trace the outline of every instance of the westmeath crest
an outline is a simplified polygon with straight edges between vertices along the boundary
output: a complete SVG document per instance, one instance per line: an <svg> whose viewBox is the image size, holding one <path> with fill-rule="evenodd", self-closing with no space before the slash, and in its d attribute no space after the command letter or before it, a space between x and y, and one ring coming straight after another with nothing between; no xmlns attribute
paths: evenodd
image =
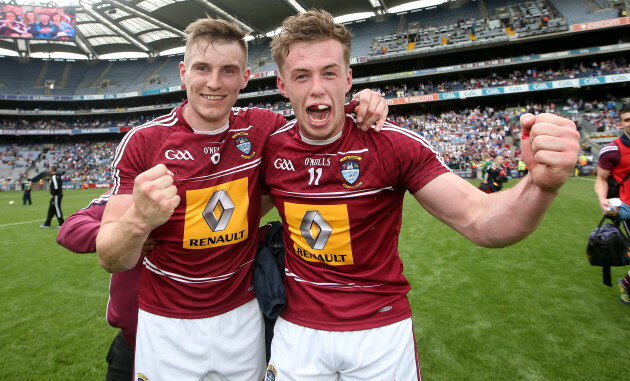
<svg viewBox="0 0 630 381"><path fill-rule="evenodd" d="M235 143L238 150L247 155L251 152L251 143L248 137L246 136L240 136L235 139Z"/></svg>
<svg viewBox="0 0 630 381"><path fill-rule="evenodd" d="M244 154L240 156L245 159L251 159L255 154L255 152L252 152L252 144L246 133L238 133L233 136L235 144L238 150Z"/></svg>
<svg viewBox="0 0 630 381"><path fill-rule="evenodd" d="M355 183L359 179L360 173L360 162L361 158L356 156L352 157L345 157L341 159L341 174L345 181L351 185Z"/></svg>

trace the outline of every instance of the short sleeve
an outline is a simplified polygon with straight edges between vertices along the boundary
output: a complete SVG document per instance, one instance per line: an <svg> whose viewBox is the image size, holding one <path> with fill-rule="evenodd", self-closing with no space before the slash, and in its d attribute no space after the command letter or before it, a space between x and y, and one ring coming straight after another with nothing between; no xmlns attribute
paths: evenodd
<svg viewBox="0 0 630 381"><path fill-rule="evenodd" d="M599 158L598 163L598 167L610 171L619 164L620 160L620 152L619 148L615 142L611 142L601 149Z"/></svg>
<svg viewBox="0 0 630 381"><path fill-rule="evenodd" d="M382 146L388 147L391 152L382 152L381 157L385 162L385 170L388 176L393 176L392 181L398 186L406 189L413 194L423 187L436 177L442 174L451 171L441 158L438 151L422 137L413 131L397 126L388 122L381 132L388 138L390 144Z"/></svg>
<svg viewBox="0 0 630 381"><path fill-rule="evenodd" d="M131 194L133 191L134 181L137 176L146 170L146 161L145 157L148 153L144 145L144 140L140 134L132 129L123 139L116 153L116 157L112 164L114 183L115 185L112 190L112 194Z"/></svg>

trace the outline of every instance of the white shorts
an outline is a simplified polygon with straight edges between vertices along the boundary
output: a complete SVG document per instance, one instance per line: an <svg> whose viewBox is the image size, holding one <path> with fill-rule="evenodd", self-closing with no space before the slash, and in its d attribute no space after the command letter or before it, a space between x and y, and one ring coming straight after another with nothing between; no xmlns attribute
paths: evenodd
<svg viewBox="0 0 630 381"><path fill-rule="evenodd" d="M257 302L255 299L242 306L218 316L200 319L180 319L163 317L139 310L135 358L135 372L137 380L160 381L196 381L235 380L250 381L263 379L265 372L264 322Z"/></svg>
<svg viewBox="0 0 630 381"><path fill-rule="evenodd" d="M421 381L420 368L416 348L411 318L386 326L373 329L354 331L325 331L303 327L278 318L274 331L274 336L271 347L271 357L267 370L266 381L284 381L288 380L303 381L363 381L367 380L380 381Z"/></svg>

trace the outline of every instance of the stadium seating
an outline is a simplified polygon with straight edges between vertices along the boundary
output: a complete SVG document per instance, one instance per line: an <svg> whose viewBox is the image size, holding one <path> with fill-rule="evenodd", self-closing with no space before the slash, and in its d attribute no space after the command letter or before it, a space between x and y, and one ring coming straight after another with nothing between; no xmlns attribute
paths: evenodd
<svg viewBox="0 0 630 381"><path fill-rule="evenodd" d="M612 9L603 10L594 12L581 0L548 0L566 19L569 24L575 24L615 18L617 17L617 12Z"/></svg>

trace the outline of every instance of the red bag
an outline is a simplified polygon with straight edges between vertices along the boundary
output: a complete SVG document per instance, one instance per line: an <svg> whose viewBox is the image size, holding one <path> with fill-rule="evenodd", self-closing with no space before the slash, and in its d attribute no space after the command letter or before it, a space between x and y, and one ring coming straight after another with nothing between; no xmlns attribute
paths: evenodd
<svg viewBox="0 0 630 381"><path fill-rule="evenodd" d="M489 185L489 184L486 183L482 181L479 186L478 188L482 191L486 193L492 193L492 191Z"/></svg>

